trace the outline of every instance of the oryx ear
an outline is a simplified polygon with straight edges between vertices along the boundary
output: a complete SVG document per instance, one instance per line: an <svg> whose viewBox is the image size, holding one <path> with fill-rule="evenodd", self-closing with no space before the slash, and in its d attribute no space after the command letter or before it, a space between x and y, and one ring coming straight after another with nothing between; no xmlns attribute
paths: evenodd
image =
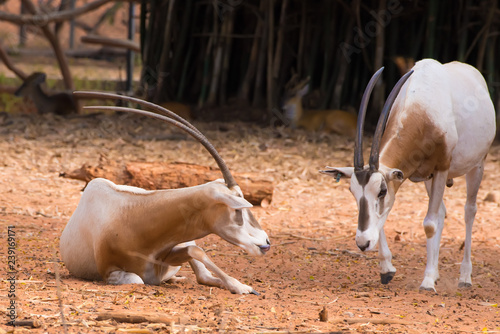
<svg viewBox="0 0 500 334"><path fill-rule="evenodd" d="M328 166L324 168L328 168L325 170L320 170L319 172L333 177L339 182L341 178L351 178L351 177L354 173L354 167L330 167Z"/></svg>
<svg viewBox="0 0 500 334"><path fill-rule="evenodd" d="M302 88L298 91L296 95L302 97L308 93L309 89L309 83L307 84Z"/></svg>
<svg viewBox="0 0 500 334"><path fill-rule="evenodd" d="M225 204L229 207L233 209L251 208L253 205L245 199L241 197L229 194L217 192L214 196L214 198L217 202Z"/></svg>
<svg viewBox="0 0 500 334"><path fill-rule="evenodd" d="M389 171L387 174L387 179L391 181L394 180L403 181L404 179L404 175L402 171L394 168L394 169L389 170Z"/></svg>

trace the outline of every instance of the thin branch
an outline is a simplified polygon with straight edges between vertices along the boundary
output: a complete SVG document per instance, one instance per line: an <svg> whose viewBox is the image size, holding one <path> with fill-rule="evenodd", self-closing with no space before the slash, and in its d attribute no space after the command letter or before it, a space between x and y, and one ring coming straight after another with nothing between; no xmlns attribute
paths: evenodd
<svg viewBox="0 0 500 334"><path fill-rule="evenodd" d="M50 43L53 49L57 59L65 85L66 89L74 90L74 87L67 59L60 45L59 41L53 33L51 29L46 25L42 25L41 28L44 34ZM22 0L25 7L28 11L35 15L39 13L38 9L34 5L30 0Z"/></svg>
<svg viewBox="0 0 500 334"><path fill-rule="evenodd" d="M28 75L14 65L11 61L4 49L0 44L0 59L3 61L7 68L17 75L20 78L24 81L28 76Z"/></svg>
<svg viewBox="0 0 500 334"><path fill-rule="evenodd" d="M44 26L52 22L59 22L69 20L96 9L106 4L116 0L97 0L87 4L78 8L71 10L66 10L47 14L43 14L39 13L30 15L17 15L9 13L0 10L0 21L6 21L20 25L24 24L40 26Z"/></svg>
<svg viewBox="0 0 500 334"><path fill-rule="evenodd" d="M121 39L111 38L101 36L97 35L87 35L81 37L81 41L84 43L97 44L128 49L136 52L140 52L140 45L134 41Z"/></svg>

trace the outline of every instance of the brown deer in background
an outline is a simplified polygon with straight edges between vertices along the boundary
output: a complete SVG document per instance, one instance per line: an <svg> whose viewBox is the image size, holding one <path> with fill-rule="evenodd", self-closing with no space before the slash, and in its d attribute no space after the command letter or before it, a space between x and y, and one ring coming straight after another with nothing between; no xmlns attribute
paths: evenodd
<svg viewBox="0 0 500 334"><path fill-rule="evenodd" d="M287 85L283 107L286 117L290 120L292 128L303 128L310 132L321 131L336 133L354 138L356 133L357 118L356 114L341 110L303 110L302 97L307 94L309 89L309 78L308 78L294 85L294 76Z"/></svg>
<svg viewBox="0 0 500 334"><path fill-rule="evenodd" d="M22 97L28 97L33 101L37 109L39 114L52 113L59 115L66 115L74 113L77 113L77 106L73 97L71 94L63 92L49 95L44 92L41 85L46 79L45 73L39 72L35 72L26 78L21 86L15 91L15 96Z"/></svg>

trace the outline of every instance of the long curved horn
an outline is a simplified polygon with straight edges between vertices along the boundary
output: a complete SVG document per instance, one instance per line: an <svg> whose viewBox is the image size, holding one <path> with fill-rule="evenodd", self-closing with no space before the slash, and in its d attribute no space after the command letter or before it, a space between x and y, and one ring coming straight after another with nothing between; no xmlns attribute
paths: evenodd
<svg viewBox="0 0 500 334"><path fill-rule="evenodd" d="M359 112L358 111L357 125L354 154L354 165L355 171L359 171L363 169L364 165L363 154L363 132L364 124L368 102L372 91L377 81L385 67L381 67L377 72L375 72L367 85L361 101Z"/></svg>
<svg viewBox="0 0 500 334"><path fill-rule="evenodd" d="M379 153L380 143L390 111L394 102L402 87L409 77L413 72L413 70L411 70L402 77L401 77L392 90L387 99L385 103L378 121L373 140L372 145L369 161L370 170L375 171L379 170Z"/></svg>
<svg viewBox="0 0 500 334"><path fill-rule="evenodd" d="M177 121L166 116L143 110L133 108L113 106L86 106L85 109L113 110L113 111L130 112L158 119L175 126L186 132L202 144L212 156L215 160L222 174L227 186L231 188L237 185L235 180L226 164L215 148L201 132L183 118L175 114ZM123 96L112 94L96 92L86 92L78 91L73 93L75 96L97 98L106 98L110 97L118 99ZM122 100L133 101L161 112L166 112L170 116L171 111L151 103L142 100L136 101L138 99L127 97Z"/></svg>
<svg viewBox="0 0 500 334"><path fill-rule="evenodd" d="M169 117L174 119L179 122L183 124L202 135L203 135L199 130L186 120L180 116L173 112L163 107L147 101L142 100L138 98L122 95L104 92L82 91L76 91L72 93L76 96L83 97L89 99L93 98L98 99L104 99L121 100L131 102L133 102Z"/></svg>

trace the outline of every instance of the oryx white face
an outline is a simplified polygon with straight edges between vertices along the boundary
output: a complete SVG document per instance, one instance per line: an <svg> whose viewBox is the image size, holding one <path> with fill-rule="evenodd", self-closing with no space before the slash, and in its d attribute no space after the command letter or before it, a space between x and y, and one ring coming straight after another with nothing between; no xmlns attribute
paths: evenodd
<svg viewBox="0 0 500 334"><path fill-rule="evenodd" d="M350 185L350 190L356 200L358 207L358 226L356 234L356 243L360 250L365 251L373 250L378 243L380 232L394 203L396 191L403 180L403 173L398 169L390 169L382 165L378 171L372 171L367 167L360 171L355 172L353 167L345 168L332 168L321 172L334 177L338 180L341 178L351 178Z"/></svg>
<svg viewBox="0 0 500 334"><path fill-rule="evenodd" d="M222 204L211 209L216 218L213 222L213 232L229 242L243 249L250 255L264 255L270 248L270 243L267 235L249 209L253 205L244 199L240 189L237 185L232 189L228 189L225 184L219 184L218 189L213 195L216 203Z"/></svg>
<svg viewBox="0 0 500 334"><path fill-rule="evenodd" d="M394 202L395 194L385 174L381 171L371 172L369 168L362 171L355 172L353 177L351 177L351 183L350 190L357 202L359 212L358 219L358 226L356 234L356 244L362 251L374 249L378 243L380 231L382 230L385 222Z"/></svg>

